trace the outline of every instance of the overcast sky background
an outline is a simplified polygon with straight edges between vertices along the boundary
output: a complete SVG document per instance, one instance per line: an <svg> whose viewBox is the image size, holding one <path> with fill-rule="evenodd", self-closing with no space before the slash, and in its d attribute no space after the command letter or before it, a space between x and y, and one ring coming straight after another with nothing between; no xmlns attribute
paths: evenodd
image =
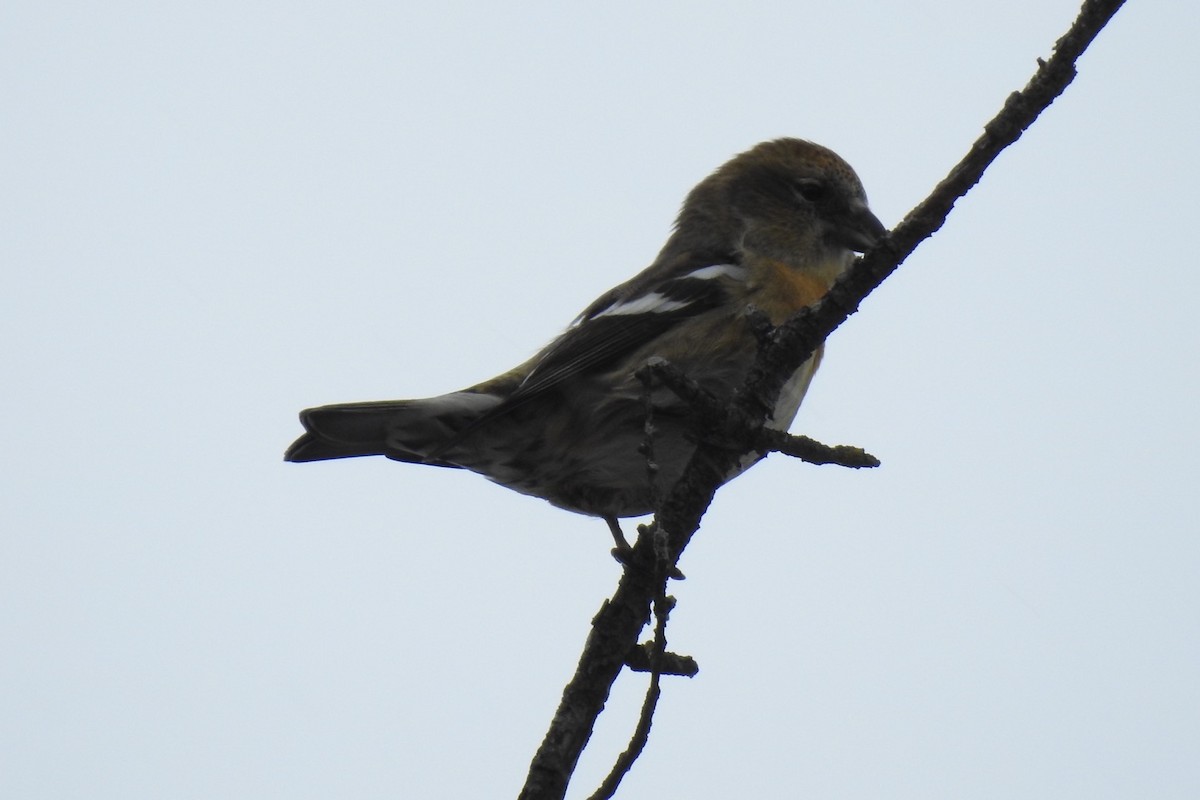
<svg viewBox="0 0 1200 800"><path fill-rule="evenodd" d="M461 473L366 459L301 466L282 463L302 406L432 394L464 387L524 360L596 296L652 260L687 189L737 151L784 134L830 145L858 169L878 216L891 227L940 180L1075 17L1078 0L934 0L904 3L6 3L0 8L1 412L6 423L0 504L0 796L8 798L514 797L574 665L592 617L619 577L604 526ZM918 250L834 337L794 431L867 448L884 460L875 472L815 467L775 456L722 490L683 560L670 646L699 659L697 678L667 680L649 746L619 796L894 798L1200 797L1200 527L1196 505L1200 269L1196 262L1200 5L1131 0L1082 60L1078 79ZM569 794L586 798L627 740L646 677L622 675Z"/></svg>

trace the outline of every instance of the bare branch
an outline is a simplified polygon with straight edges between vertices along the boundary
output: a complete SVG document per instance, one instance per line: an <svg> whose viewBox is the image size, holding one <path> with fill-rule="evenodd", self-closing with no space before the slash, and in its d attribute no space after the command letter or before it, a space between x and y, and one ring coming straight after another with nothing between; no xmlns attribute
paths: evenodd
<svg viewBox="0 0 1200 800"><path fill-rule="evenodd" d="M666 640L665 630L668 616L675 603L674 599L665 595L665 579L654 604L656 623L654 640L650 649L651 679L643 703L637 724L629 745L616 761L610 772L589 800L606 800L614 796L621 781L632 767L647 743L654 713L660 694L661 663L665 654ZM665 565L659 570L664 571Z"/></svg>
<svg viewBox="0 0 1200 800"><path fill-rule="evenodd" d="M659 381L692 406L699 426L703 431L701 438L713 445L723 445L740 456L745 450L747 440L754 442L753 450L780 452L812 464L823 465L832 464L855 468L879 467L880 461L860 448L848 446L829 446L805 436L792 436L784 432L762 427L762 420L754 418L740 408L721 403L684 373L663 359L653 358L638 372L638 376L647 386L652 378ZM647 428L650 429L651 409L647 403ZM760 347L769 346L764 338ZM642 447L650 448L649 442Z"/></svg>
<svg viewBox="0 0 1200 800"><path fill-rule="evenodd" d="M669 563L674 564L693 535L714 494L740 456L757 448L765 409L772 408L786 378L813 353L816 347L857 309L860 302L897 268L919 243L940 229L956 201L972 188L999 153L1018 138L1070 83L1076 74L1075 62L1122 4L1124 0L1085 0L1078 18L1023 90L1012 94L963 159L922 203L918 204L879 246L858 261L819 304L774 330L761 332L762 347L754 368L737 398L723 434L730 441L740 432L740 451L732 451L728 440L719 445L702 441L684 474L664 500L656 522L670 537ZM575 674L568 685L542 745L534 757L520 798L527 800L557 800L565 795L567 784L612 686L649 616L651 601L659 594L653 536L640 535L612 598L606 601L595 618Z"/></svg>
<svg viewBox="0 0 1200 800"><path fill-rule="evenodd" d="M693 678L699 671L699 666L693 657L664 651L659 658L658 671L661 675L669 675ZM632 672L652 672L651 660L654 644L651 640L630 650L626 658L625 664Z"/></svg>
<svg viewBox="0 0 1200 800"><path fill-rule="evenodd" d="M769 450L800 459L808 463L819 465L832 464L853 468L873 468L881 465L879 459L860 448L842 445L834 446L827 445L805 436L797 436L769 428L763 428L758 433L755 449Z"/></svg>

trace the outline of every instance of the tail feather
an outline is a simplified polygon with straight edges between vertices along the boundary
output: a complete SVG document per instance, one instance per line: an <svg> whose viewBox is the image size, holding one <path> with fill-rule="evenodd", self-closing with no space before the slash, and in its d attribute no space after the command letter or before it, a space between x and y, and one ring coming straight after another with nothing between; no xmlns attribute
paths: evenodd
<svg viewBox="0 0 1200 800"><path fill-rule="evenodd" d="M394 460L450 467L459 466L430 456L443 443L489 408L499 403L500 397L476 392L459 392L439 397L417 400L385 401L331 405L307 409L299 414L306 432L289 447L284 456L286 462L304 462L362 456L383 455Z"/></svg>
<svg viewBox="0 0 1200 800"><path fill-rule="evenodd" d="M375 402L333 405L307 409L300 413L300 420L307 432L289 447L284 457L286 461L303 462L350 457L387 454L386 441L389 424L396 415L403 412L405 402Z"/></svg>
<svg viewBox="0 0 1200 800"><path fill-rule="evenodd" d="M300 437L289 447L284 456L285 461L298 463L352 457L368 455L377 455L382 453L368 451L359 446L351 445L343 445L322 440L311 434L306 433Z"/></svg>

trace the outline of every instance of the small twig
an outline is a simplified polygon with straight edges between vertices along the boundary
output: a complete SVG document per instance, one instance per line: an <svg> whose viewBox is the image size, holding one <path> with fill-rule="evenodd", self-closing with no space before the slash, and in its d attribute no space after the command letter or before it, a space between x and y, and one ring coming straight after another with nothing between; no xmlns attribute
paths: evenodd
<svg viewBox="0 0 1200 800"><path fill-rule="evenodd" d="M689 405L699 419L702 426L708 427L721 424L728 416L727 405L718 400L716 396L702 387L684 372L665 359L656 356L650 358L635 374L645 385L647 381L656 380Z"/></svg>
<svg viewBox="0 0 1200 800"><path fill-rule="evenodd" d="M744 446L747 436L752 436L755 450L779 452L816 465L834 464L856 469L878 467L881 462L861 448L843 445L829 446L805 436L794 436L781 431L764 427L761 420L753 420L729 403L722 404L715 396L701 387L686 374L662 358L652 358L636 374L644 383L652 378L659 381L692 407L706 432L700 437L712 445L723 441L736 442L739 452ZM761 347L768 347L769 338L765 334L760 340ZM650 446L648 441L642 448Z"/></svg>
<svg viewBox="0 0 1200 800"><path fill-rule="evenodd" d="M658 666L660 675L671 675L691 678L699 673L699 665L693 657L669 652L665 652L661 654ZM647 641L631 649L625 659L625 664L632 672L652 672L651 658L654 646L654 641Z"/></svg>
<svg viewBox="0 0 1200 800"><path fill-rule="evenodd" d="M658 700L661 696L661 677L664 673L694 675L698 669L692 659L674 655L668 660L666 650L666 622L675 601L666 595L667 577L682 578L671 556L669 536L655 523L639 526L638 545L644 547L645 540L652 542L654 558L654 581L658 587L654 602L655 631L653 640L644 648L631 648L624 661L632 670L634 661L650 671L650 681L631 740L590 800L606 800L615 794L621 782L643 751L647 742ZM642 398L644 410L643 440L638 450L645 460L651 506L657 508L659 503L658 466L655 457L655 436L653 395L656 373L654 369L644 368L636 373L642 384ZM638 569L632 558L625 569Z"/></svg>
<svg viewBox="0 0 1200 800"><path fill-rule="evenodd" d="M663 672L661 663L665 654L666 642L665 630L668 616L676 601L665 594L666 578L663 574L661 587L654 601L655 633L649 657L651 668L651 677L635 729L628 746L617 759L609 773L588 800L607 800L614 796L618 787L644 749L651 729L654 712L661 694L660 678Z"/></svg>
<svg viewBox="0 0 1200 800"><path fill-rule="evenodd" d="M659 473L659 466L656 460L654 444L657 431L654 422L653 391L655 375L653 371L648 369L639 369L636 374L642 385L642 398L645 416L643 426L644 439L639 448L639 452L645 459L647 478L647 484L650 494L650 507L658 508L660 497L658 477Z"/></svg>
<svg viewBox="0 0 1200 800"><path fill-rule="evenodd" d="M758 435L756 447L766 451L779 452L788 456L798 458L808 463L817 465L832 464L856 469L878 467L881 463L878 458L858 447L843 445L829 446L806 436L799 436L768 428L763 428Z"/></svg>

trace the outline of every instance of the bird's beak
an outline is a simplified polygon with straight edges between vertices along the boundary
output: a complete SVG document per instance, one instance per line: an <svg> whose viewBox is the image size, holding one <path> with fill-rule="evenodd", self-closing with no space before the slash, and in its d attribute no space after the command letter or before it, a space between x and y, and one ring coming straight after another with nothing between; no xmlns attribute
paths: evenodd
<svg viewBox="0 0 1200 800"><path fill-rule="evenodd" d="M854 202L847 211L838 221L834 234L839 243L857 252L863 253L877 244L887 231L885 227L863 202Z"/></svg>

